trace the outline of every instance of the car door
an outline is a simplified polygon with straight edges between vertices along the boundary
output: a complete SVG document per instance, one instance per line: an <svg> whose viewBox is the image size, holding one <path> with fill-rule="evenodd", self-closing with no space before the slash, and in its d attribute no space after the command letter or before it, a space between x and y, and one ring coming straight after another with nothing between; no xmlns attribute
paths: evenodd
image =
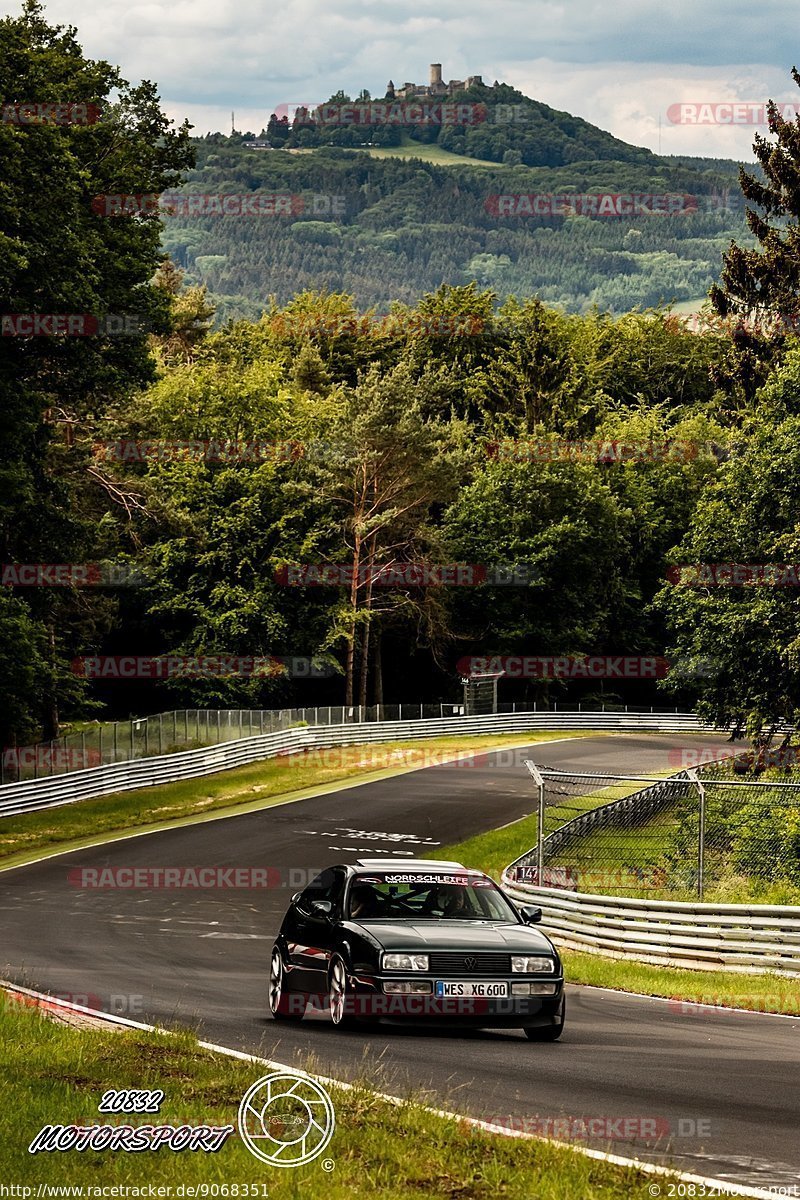
<svg viewBox="0 0 800 1200"><path fill-rule="evenodd" d="M344 868L328 868L315 878L293 903L292 920L287 935L289 960L293 974L293 988L312 996L324 998L328 989L327 974L331 956L338 946L342 899L346 873ZM314 905L321 901L332 904L330 914L325 915L314 911Z"/></svg>

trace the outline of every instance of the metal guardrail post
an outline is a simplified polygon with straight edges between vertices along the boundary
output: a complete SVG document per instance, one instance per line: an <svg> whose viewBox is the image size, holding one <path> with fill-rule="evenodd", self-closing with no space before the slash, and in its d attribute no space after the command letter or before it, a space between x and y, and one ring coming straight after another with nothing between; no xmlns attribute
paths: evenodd
<svg viewBox="0 0 800 1200"><path fill-rule="evenodd" d="M538 796L537 847L537 881L539 886L543 886L544 831L545 801L545 787L543 778L535 763L531 760L524 760L524 764L537 785Z"/></svg>
<svg viewBox="0 0 800 1200"><path fill-rule="evenodd" d="M698 856L697 889L698 898L702 900L704 895L704 865L705 843L706 807L706 794L705 787L696 770L692 768L687 770L687 777L697 786L699 801L698 828Z"/></svg>

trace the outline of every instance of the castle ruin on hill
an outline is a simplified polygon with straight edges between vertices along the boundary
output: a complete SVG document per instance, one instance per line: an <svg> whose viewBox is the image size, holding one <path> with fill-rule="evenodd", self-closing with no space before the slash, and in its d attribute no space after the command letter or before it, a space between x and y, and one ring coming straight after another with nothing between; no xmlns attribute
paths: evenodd
<svg viewBox="0 0 800 1200"><path fill-rule="evenodd" d="M419 97L448 97L476 85L483 85L482 76L478 75L468 76L466 80L451 80L445 84L442 78L442 64L433 62L430 66L430 81L428 85L417 84L410 82L404 82L402 86L396 88L391 79L387 86L386 96L390 99L407 99Z"/></svg>

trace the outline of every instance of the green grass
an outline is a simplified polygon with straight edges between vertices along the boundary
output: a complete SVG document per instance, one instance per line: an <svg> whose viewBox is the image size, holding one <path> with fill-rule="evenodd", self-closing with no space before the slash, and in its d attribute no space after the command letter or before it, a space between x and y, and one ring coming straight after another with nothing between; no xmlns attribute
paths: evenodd
<svg viewBox="0 0 800 1200"><path fill-rule="evenodd" d="M684 1010L691 1016L691 1005L704 1004L800 1016L800 980L767 973L753 975L722 971L669 968L640 963L630 959L615 959L589 953L564 949L565 976L570 982L681 1000L688 1007Z"/></svg>
<svg viewBox="0 0 800 1200"><path fill-rule="evenodd" d="M426 740L412 740L308 752L264 760L239 769L175 783L110 795L40 812L0 818L0 866L18 865L46 851L78 848L111 839L116 835L205 820L223 813L249 811L314 794L340 782L380 779L417 765L425 765L461 753L468 754L485 749L550 741L555 738L587 736L587 731L549 733L539 732L470 736L462 734Z"/></svg>
<svg viewBox="0 0 800 1200"><path fill-rule="evenodd" d="M0 1004L4 1116L0 1155L0 1179L25 1186L111 1186L259 1184L258 1195L275 1200L344 1200L349 1197L389 1200L424 1197L440 1200L610 1200L647 1197L649 1176L635 1169L605 1164L543 1141L507 1139L425 1111L413 1097L396 1106L375 1096L370 1083L384 1087L387 1081L365 1079L351 1091L329 1087L336 1114L336 1131L322 1158L300 1168L276 1169L253 1158L235 1133L216 1154L165 1151L134 1153L92 1151L28 1154L27 1147L43 1126L142 1123L235 1126L239 1101L249 1085L270 1072L266 1066L232 1060L202 1049L189 1032L171 1035L68 1028L48 1020L35 1011L12 1002ZM163 1089L166 1094L157 1118L99 1115L96 1107L107 1088ZM525 1045L522 1049L532 1059L558 1049ZM324 1171L322 1159L333 1161L333 1170Z"/></svg>
<svg viewBox="0 0 800 1200"><path fill-rule="evenodd" d="M358 148L361 153L367 153L372 157L381 159L396 158L408 160L416 159L442 166L454 165L463 166L488 167L498 170L503 170L503 164L486 160L472 158L454 153L434 144L425 144L413 141L407 134L402 134L401 146L389 147L372 147L366 146Z"/></svg>

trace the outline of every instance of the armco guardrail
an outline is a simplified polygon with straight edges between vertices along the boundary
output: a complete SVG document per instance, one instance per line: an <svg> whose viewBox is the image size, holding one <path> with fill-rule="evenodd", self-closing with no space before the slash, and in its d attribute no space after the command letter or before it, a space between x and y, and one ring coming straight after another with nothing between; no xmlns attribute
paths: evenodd
<svg viewBox="0 0 800 1200"><path fill-rule="evenodd" d="M559 889L516 883L504 871L503 882L510 895L517 900L542 906L544 929L557 943L566 947L662 965L709 969L718 968L741 973L771 972L792 976L800 976L800 906L786 906L650 901L566 892Z"/></svg>
<svg viewBox="0 0 800 1200"><path fill-rule="evenodd" d="M192 750L90 768L58 776L0 786L0 816L61 805L88 798L209 775L285 753L316 748L433 737L444 735L588 729L610 732L700 732L712 729L693 714L657 713L531 712L467 717L432 718L419 721L393 721L306 727L253 736Z"/></svg>

